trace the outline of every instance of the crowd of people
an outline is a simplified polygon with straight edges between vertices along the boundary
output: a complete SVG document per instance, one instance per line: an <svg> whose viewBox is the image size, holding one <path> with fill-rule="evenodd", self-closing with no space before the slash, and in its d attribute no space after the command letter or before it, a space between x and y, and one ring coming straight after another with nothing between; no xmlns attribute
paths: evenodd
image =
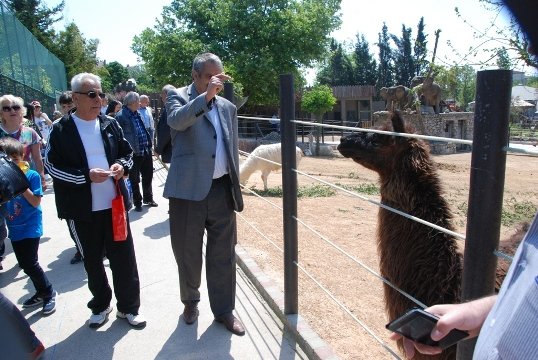
<svg viewBox="0 0 538 360"><path fill-rule="evenodd" d="M70 264L82 262L88 277L88 287L92 296L87 305L91 312L88 321L89 328L99 328L109 319L113 291L116 299L116 316L136 328L144 328L147 320L140 312L140 284L132 234L129 227L128 212L134 204L134 211L142 211L142 205L155 208L152 186L154 156L160 156L162 162L171 164L163 195L169 202L171 244L178 267L180 283L180 300L184 303L183 320L190 325L196 322L199 312L203 234L207 231L207 280L209 300L215 320L237 335L245 334L244 326L233 313L235 306L235 245L237 241L235 211L242 211L243 203L239 185L237 111L233 104L218 95L223 89L223 82L231 78L224 73L221 60L215 54L205 53L195 57L192 70L193 84L180 89L168 84L163 87L161 97L165 106L156 125L148 96L133 91L126 93L122 100L107 99L98 76L90 73L79 73L71 79L71 90L62 94L58 99L59 109L52 121L42 109L40 101L34 100L25 104L22 98L8 94L1 97L2 121L0 128L0 146L24 171L31 186L22 194L3 205L0 215L0 234L1 239L0 256L5 254L4 240L9 239L19 265L33 283L35 290L22 304L22 308L42 306L41 314L47 316L56 311L56 291L38 262L39 241L43 234L41 198L48 186L53 188L58 218L66 220L69 233L77 248ZM0 308L23 338L24 351L36 359L45 349L15 305L2 295ZM123 196L127 222L127 237L119 242L113 237L112 200L119 194ZM113 288L109 283L103 265L104 258L108 259L112 273ZM182 146L173 147L172 139Z"/></svg>

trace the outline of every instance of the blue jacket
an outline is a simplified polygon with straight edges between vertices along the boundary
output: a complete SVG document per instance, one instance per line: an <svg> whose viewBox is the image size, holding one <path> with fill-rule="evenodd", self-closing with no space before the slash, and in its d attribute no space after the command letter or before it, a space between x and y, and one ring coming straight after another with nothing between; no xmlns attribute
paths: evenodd
<svg viewBox="0 0 538 360"><path fill-rule="evenodd" d="M125 110L125 106L124 108L117 112L115 117L117 122L121 127L123 131L124 136L131 146L135 155L141 152L139 148L139 143L136 130L135 125L129 117ZM150 150L152 147L152 139L151 135L143 125L143 127L148 136L150 143Z"/></svg>
<svg viewBox="0 0 538 360"><path fill-rule="evenodd" d="M29 238L40 238L43 234L42 210L39 204L36 208L28 202L22 194L6 203L5 210L5 216L7 225L9 232L9 237L11 241L16 241ZM43 195L40 176L35 170L27 170L26 175L30 184L30 189L34 195L39 196Z"/></svg>

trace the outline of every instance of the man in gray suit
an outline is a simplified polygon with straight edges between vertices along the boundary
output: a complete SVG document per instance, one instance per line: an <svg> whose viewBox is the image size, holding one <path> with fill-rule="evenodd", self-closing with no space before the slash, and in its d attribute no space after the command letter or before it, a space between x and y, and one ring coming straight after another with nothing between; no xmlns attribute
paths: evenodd
<svg viewBox="0 0 538 360"><path fill-rule="evenodd" d="M222 322L233 334L242 335L246 332L241 321L232 314L235 306L236 270L235 247L237 240L235 211L242 211L243 203L239 182L238 131L237 109L231 102L217 95L223 88L223 82L231 79L223 71L223 64L217 55L205 53L196 56L193 62L192 73L193 83L185 88L169 90L166 103L167 121L171 129L172 147L172 159L163 195L169 199L170 229L172 247L178 267L181 299L185 306L183 314L186 324L192 324L197 320L202 266L202 242L205 229L207 233L206 260L206 276L210 306L217 322Z"/></svg>

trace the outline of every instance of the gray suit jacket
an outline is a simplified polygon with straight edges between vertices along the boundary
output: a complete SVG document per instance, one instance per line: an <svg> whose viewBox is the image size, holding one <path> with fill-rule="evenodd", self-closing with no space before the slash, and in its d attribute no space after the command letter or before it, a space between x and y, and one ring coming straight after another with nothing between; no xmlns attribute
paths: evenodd
<svg viewBox="0 0 538 360"><path fill-rule="evenodd" d="M212 184L212 178L215 164L216 136L215 129L206 115L212 109L208 107L204 96L197 93L195 86L192 84L186 87L169 91L166 102L167 122L171 129L172 149L172 158L164 190L164 197L198 201L203 200L208 194ZM234 207L236 211L243 211L243 201L239 181L238 130L237 110L235 105L220 96L216 96L213 105L217 107L223 133L226 152L229 168L229 173L232 185L231 191L234 201Z"/></svg>

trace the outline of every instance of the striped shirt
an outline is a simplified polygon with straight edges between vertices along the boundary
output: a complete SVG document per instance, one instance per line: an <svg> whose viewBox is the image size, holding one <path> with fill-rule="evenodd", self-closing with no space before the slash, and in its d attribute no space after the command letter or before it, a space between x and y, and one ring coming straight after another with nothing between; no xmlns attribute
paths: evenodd
<svg viewBox="0 0 538 360"><path fill-rule="evenodd" d="M538 353L538 218L537 214L515 255L512 264L500 290L497 300L482 327L475 349L473 359L481 360L506 359L538 359Z"/></svg>

